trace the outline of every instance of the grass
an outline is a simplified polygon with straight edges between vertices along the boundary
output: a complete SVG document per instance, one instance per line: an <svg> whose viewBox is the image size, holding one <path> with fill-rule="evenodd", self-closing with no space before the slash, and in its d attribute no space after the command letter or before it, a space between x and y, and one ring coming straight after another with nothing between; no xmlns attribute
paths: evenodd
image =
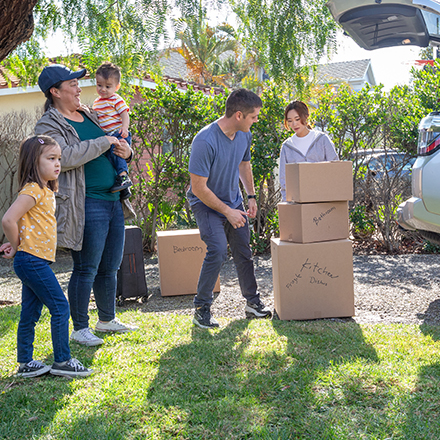
<svg viewBox="0 0 440 440"><path fill-rule="evenodd" d="M326 321L304 322L221 320L222 328L208 332L192 327L190 316L147 314L136 311L127 311L119 313L120 319L138 323L140 330L132 334L105 336L105 345L89 349L72 343L72 353L86 365L94 368L97 372L89 378L73 380L49 376L33 379L16 379L15 343L19 306L0 308L0 438L29 439L375 439L440 439L440 327L401 325L358 325L354 323ZM53 362L47 309L37 327L35 358ZM92 323L97 319L92 311Z"/></svg>

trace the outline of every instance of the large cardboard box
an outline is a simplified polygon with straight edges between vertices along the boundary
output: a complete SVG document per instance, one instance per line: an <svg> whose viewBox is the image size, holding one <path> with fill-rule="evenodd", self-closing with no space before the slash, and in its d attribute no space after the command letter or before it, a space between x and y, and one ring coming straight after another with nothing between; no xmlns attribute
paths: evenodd
<svg viewBox="0 0 440 440"><path fill-rule="evenodd" d="M349 238L348 201L336 202L308 203L300 204L292 202L283 202L278 204L280 240L285 241L301 243L306 243L344 239Z"/></svg>
<svg viewBox="0 0 440 440"><path fill-rule="evenodd" d="M274 306L280 320L301 320L338 317L349 317L354 315L354 296L352 250L352 245L350 240L327 241L318 243L300 244L284 242L277 239L271 239L273 274Z"/></svg>
<svg viewBox="0 0 440 440"><path fill-rule="evenodd" d="M285 174L286 178L286 201L294 201L300 203L310 203L332 201L347 201L353 199L353 189L352 162L348 161L333 161L329 162L325 162L307 163L309 162L286 164Z"/></svg>
<svg viewBox="0 0 440 440"><path fill-rule="evenodd" d="M162 296L170 296L192 294L197 294L197 285L201 267L206 253L206 245L202 240L198 229L192 229L190 230L185 230L165 231L157 233L157 245L159 268L160 288ZM220 280L218 279L213 292L220 292Z"/></svg>

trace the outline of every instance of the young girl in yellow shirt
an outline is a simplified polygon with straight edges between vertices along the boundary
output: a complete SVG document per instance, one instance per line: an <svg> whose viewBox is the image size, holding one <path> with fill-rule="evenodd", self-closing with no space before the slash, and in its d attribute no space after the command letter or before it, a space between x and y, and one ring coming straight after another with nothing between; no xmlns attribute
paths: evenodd
<svg viewBox="0 0 440 440"><path fill-rule="evenodd" d="M88 376L93 372L71 356L69 344L69 304L49 264L55 260L57 240L54 191L58 189L58 178L61 168L61 150L57 142L47 136L32 136L23 141L20 147L18 171L19 187L19 195L3 217L2 222L3 230L9 242L0 246L0 252L4 253L4 258L14 258L14 270L22 282L22 299L20 320L17 333L17 359L20 364L17 376L34 377L49 373L67 377ZM51 330L54 358L53 366L49 366L33 358L33 346L36 324L40 318L43 305L47 306L51 314Z"/></svg>

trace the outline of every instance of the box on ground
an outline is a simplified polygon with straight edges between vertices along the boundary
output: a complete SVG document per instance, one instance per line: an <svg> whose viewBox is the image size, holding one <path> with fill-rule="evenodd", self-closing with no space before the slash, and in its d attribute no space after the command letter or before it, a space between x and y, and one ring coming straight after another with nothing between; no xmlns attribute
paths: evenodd
<svg viewBox="0 0 440 440"><path fill-rule="evenodd" d="M301 203L308 203L332 201L347 201L353 199L353 189L352 162L348 161L332 161L328 162L319 162L311 163L307 162L286 164L285 174L286 178L286 200Z"/></svg>
<svg viewBox="0 0 440 440"><path fill-rule="evenodd" d="M348 202L343 201L339 202L305 203L283 202L278 204L280 240L299 243L305 243L345 239L349 237Z"/></svg>
<svg viewBox="0 0 440 440"><path fill-rule="evenodd" d="M338 317L349 317L354 315L354 295L353 272L352 245L350 240L327 241L318 243L300 244L284 242L277 239L271 239L271 245L273 272L274 307L280 319L285 320L301 320Z"/></svg>
<svg viewBox="0 0 440 440"><path fill-rule="evenodd" d="M193 229L189 230L162 231L157 233L157 245L161 296L170 296L192 294L197 294L197 285L201 267L206 253L206 245L202 240L198 229ZM220 292L220 282L218 278L214 292Z"/></svg>

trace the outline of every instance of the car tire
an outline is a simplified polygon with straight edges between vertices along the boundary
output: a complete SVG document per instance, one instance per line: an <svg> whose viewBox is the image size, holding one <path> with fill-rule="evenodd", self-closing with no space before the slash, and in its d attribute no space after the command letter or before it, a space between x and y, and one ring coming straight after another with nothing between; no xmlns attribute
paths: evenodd
<svg viewBox="0 0 440 440"><path fill-rule="evenodd" d="M423 238L434 244L439 245L440 245L440 234L435 232L429 231L420 230L418 231Z"/></svg>

